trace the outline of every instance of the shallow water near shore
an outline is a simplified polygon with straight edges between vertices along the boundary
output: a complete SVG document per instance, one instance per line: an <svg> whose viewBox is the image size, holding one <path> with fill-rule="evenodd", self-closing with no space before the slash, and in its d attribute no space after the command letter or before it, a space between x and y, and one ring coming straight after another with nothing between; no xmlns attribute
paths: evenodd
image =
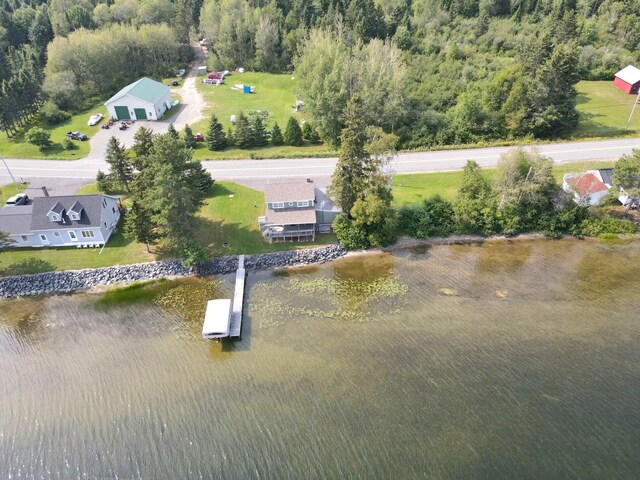
<svg viewBox="0 0 640 480"><path fill-rule="evenodd" d="M271 272L249 272L242 341L216 343L200 339L205 300L232 296L234 275L155 282L100 294L83 294L0 301L0 478L280 479L411 478L526 478L633 479L640 473L640 304L636 280L640 273L640 242L602 243L567 240L426 247L342 259L326 265Z"/></svg>

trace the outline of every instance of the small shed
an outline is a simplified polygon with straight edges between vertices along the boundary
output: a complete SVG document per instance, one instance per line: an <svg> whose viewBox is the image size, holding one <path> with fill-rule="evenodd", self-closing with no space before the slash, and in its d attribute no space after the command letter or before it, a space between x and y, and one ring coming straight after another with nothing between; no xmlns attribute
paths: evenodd
<svg viewBox="0 0 640 480"><path fill-rule="evenodd" d="M165 111L171 108L172 102L172 98L170 92L170 87L160 82L144 77L137 81L123 88L105 103L110 117L120 120L157 120L161 118Z"/></svg>
<svg viewBox="0 0 640 480"><path fill-rule="evenodd" d="M637 94L640 86L640 69L639 69L632 65L628 65L628 66L616 73L614 80L614 85L628 94Z"/></svg>
<svg viewBox="0 0 640 480"><path fill-rule="evenodd" d="M207 67L205 66L199 66L197 71L197 75L206 75L207 73Z"/></svg>

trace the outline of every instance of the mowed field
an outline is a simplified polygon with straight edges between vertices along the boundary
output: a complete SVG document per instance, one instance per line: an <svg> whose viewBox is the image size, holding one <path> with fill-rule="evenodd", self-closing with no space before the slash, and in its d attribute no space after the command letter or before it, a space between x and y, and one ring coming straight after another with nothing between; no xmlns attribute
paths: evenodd
<svg viewBox="0 0 640 480"><path fill-rule="evenodd" d="M225 84L217 86L201 84L202 77L198 77L196 81L197 88L203 95L206 105L204 113L205 119L191 126L194 133L201 132L206 136L211 115L215 114L226 131L231 126L230 119L231 115L237 115L242 111L246 114L253 111L260 110L269 112L268 130L277 122L284 134L288 118L293 117L300 123L306 120L304 108L299 113L294 112L296 83L291 74L276 74L253 72L244 73L233 73L225 78ZM322 145L305 145L301 147L292 147L288 146L255 148L250 150L228 149L222 152L213 152L208 150L205 144L199 144L194 153L194 158L201 159L268 158L287 158L317 156L328 156L337 154ZM248 94L230 88L237 84L246 84L255 88L255 93Z"/></svg>
<svg viewBox="0 0 640 480"><path fill-rule="evenodd" d="M614 86L612 81L581 81L575 86L578 92L577 101L577 109L581 116L575 133L579 136L607 136L623 134L637 95L628 95ZM640 131L640 105L636 110L629 126L630 131Z"/></svg>
<svg viewBox="0 0 640 480"><path fill-rule="evenodd" d="M87 123L91 115L95 113L102 113L106 118L107 112L106 108L101 102L97 105L76 115L61 124L54 126L50 126L39 120L37 115L27 128L21 131L14 138L8 138L5 132L0 132L0 154L10 158L24 158L70 160L79 159L89 154L89 146L88 141L73 141L77 148L73 150L65 150L61 144L66 138L66 133L70 131L79 131L85 134L90 138L100 129L102 122L95 126L88 127ZM35 126L40 127L50 132L53 145L42 151L36 146L26 142L25 134L28 129Z"/></svg>

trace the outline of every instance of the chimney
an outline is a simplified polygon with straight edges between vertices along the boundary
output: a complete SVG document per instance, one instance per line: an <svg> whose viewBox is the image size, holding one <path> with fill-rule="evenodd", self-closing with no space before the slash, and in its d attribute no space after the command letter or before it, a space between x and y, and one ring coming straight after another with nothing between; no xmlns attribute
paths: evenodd
<svg viewBox="0 0 640 480"><path fill-rule="evenodd" d="M42 186L41 188L43 193L45 197L49 197L49 193L46 187L47 186Z"/></svg>

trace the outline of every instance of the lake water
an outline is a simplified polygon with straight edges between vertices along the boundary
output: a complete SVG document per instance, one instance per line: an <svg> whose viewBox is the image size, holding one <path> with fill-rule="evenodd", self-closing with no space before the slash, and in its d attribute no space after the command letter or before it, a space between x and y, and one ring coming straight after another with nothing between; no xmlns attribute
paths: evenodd
<svg viewBox="0 0 640 480"><path fill-rule="evenodd" d="M233 276L163 282L123 291L0 302L0 478L253 479L402 479L406 478L481 479L634 479L640 477L640 243L540 241L463 246L443 246L345 259L323 266L279 272L249 273L245 322L242 341L215 343L200 338L205 299L231 295Z"/></svg>

